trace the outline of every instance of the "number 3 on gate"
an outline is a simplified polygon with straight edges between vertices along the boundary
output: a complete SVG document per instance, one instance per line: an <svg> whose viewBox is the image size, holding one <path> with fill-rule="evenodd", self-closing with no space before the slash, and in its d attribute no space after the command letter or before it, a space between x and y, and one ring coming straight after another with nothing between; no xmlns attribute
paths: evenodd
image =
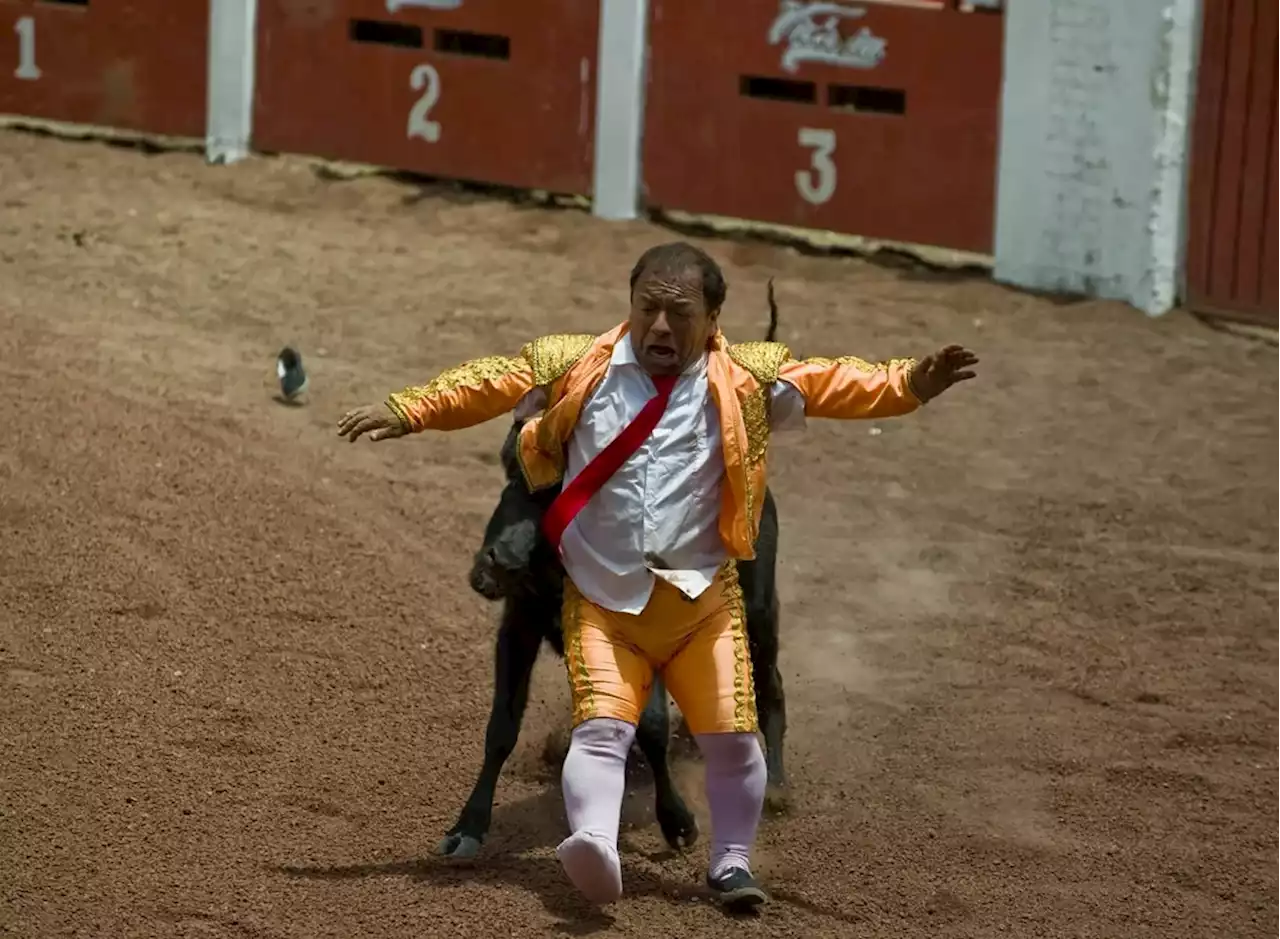
<svg viewBox="0 0 1280 939"><path fill-rule="evenodd" d="M802 198L813 205L823 205L831 199L836 189L837 177L836 167L831 157L836 147L836 137L834 131L829 129L801 128L798 134L798 145L812 150L809 169L796 171L794 179L797 191Z"/></svg>
<svg viewBox="0 0 1280 939"><path fill-rule="evenodd" d="M439 102L441 87L440 78L436 69L431 64L422 64L415 67L410 76L410 85L413 90L423 92L421 96L410 109L407 126L407 135L408 139L419 138L431 143L439 142L441 135L441 126L439 122L429 119L430 110Z"/></svg>

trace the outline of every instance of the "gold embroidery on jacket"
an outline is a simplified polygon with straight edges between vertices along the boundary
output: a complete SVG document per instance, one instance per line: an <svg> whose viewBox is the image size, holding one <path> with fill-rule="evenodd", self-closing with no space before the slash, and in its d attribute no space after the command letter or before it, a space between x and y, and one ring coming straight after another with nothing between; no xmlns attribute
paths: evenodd
<svg viewBox="0 0 1280 939"><path fill-rule="evenodd" d="M527 361L533 372L535 386L542 387L551 384L564 376L582 357L596 340L596 336L585 334L563 334L543 337L528 343L522 350L522 356Z"/></svg>
<svg viewBox="0 0 1280 939"><path fill-rule="evenodd" d="M582 645L581 611L583 599L567 576L564 581L564 589L561 624L572 704L572 723L575 727L586 720L597 716L594 690Z"/></svg>
<svg viewBox="0 0 1280 939"><path fill-rule="evenodd" d="M753 341L730 346L727 351L731 359L741 367L745 369L763 386L771 386L777 381L781 366L790 359L790 352L786 345L775 342Z"/></svg>
<svg viewBox="0 0 1280 939"><path fill-rule="evenodd" d="M741 400L741 409L747 437L747 446L746 461L749 467L756 467L766 454L770 435L769 411L768 406L770 390L768 385L756 388Z"/></svg>
<svg viewBox="0 0 1280 939"><path fill-rule="evenodd" d="M892 358L886 361L872 363L859 357L850 355L833 358L813 357L804 359L803 363L826 367L837 365L852 366L863 372L872 373L883 370L887 371L895 366L899 366L910 369L914 366L915 360L911 358Z"/></svg>
<svg viewBox="0 0 1280 939"><path fill-rule="evenodd" d="M490 356L476 359L446 370L423 386L412 386L390 396L388 403L403 420L412 405L452 391L460 387L478 388L487 383L528 369L528 364L524 358L513 358L501 356Z"/></svg>
<svg viewBox="0 0 1280 939"><path fill-rule="evenodd" d="M404 430L409 431L413 430L413 423L404 407L398 399L398 394L391 394L385 402L388 407L396 416Z"/></svg>
<svg viewBox="0 0 1280 939"><path fill-rule="evenodd" d="M772 387L777 382L780 368L790 357L789 349L783 343L760 341L753 341L730 346L727 351L732 361L749 372L760 386L741 399L741 407L747 438L746 461L749 469L759 465L766 455L770 436L770 411ZM751 513L755 496L748 484L747 498L749 519L754 517Z"/></svg>
<svg viewBox="0 0 1280 939"><path fill-rule="evenodd" d="M723 588L728 604L733 642L734 711L732 724L734 732L749 733L758 730L758 716L756 706L754 684L746 626L745 601L739 579L736 563L730 559L721 570Z"/></svg>

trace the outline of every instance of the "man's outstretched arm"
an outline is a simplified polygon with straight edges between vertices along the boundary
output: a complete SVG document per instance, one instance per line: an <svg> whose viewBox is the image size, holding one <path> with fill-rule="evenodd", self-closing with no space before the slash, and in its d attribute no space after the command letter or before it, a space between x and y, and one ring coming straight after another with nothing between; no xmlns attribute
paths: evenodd
<svg viewBox="0 0 1280 939"><path fill-rule="evenodd" d="M407 387L390 395L382 402L348 411L338 422L338 434L354 441L366 433L373 440L389 439L427 430L455 430L482 423L512 411L523 396L535 387L534 369L525 356L512 358L495 356L476 359L445 371L424 385Z"/></svg>
<svg viewBox="0 0 1280 939"><path fill-rule="evenodd" d="M583 334L564 334L544 337L526 344L516 358L496 356L476 359L446 371L425 385L410 387L390 395L384 402L350 410L338 421L338 434L354 441L366 433L373 440L389 439L427 430L455 430L475 425L511 412L529 392L550 386L562 377L590 348L595 337Z"/></svg>
<svg viewBox="0 0 1280 939"><path fill-rule="evenodd" d="M972 367L978 363L977 357L966 348L952 345L920 360L905 358L873 363L851 356L833 359L819 358L785 362L779 369L778 378L794 387L805 399L805 416L840 419L870 419L892 417L910 413L954 384L976 377Z"/></svg>
<svg viewBox="0 0 1280 939"><path fill-rule="evenodd" d="M455 430L482 423L512 411L523 396L535 386L533 368L523 356L512 358L493 356L476 359L445 371L425 385L408 387L387 397L386 406L396 414L410 433L432 430Z"/></svg>

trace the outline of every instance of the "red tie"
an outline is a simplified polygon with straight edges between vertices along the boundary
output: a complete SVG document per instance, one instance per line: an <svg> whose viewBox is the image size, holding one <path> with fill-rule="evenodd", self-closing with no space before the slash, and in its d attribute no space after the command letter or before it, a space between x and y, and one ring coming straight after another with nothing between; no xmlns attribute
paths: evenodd
<svg viewBox="0 0 1280 939"><path fill-rule="evenodd" d="M666 408L678 376L654 376L652 380L659 393L646 403L638 415L561 491L543 517L543 532L554 548L559 551L562 536L567 527L588 502L617 471L640 447L653 431Z"/></svg>

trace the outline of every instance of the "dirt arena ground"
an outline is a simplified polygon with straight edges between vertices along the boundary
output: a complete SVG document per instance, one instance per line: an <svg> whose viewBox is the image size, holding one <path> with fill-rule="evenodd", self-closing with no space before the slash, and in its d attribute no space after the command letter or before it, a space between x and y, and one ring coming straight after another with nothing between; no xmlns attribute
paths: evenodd
<svg viewBox="0 0 1280 939"><path fill-rule="evenodd" d="M1277 350L1213 331L1181 314L1153 322L1116 303L1050 303L989 284L742 242L708 242L732 282L725 325L734 339L760 334L765 280L776 275L785 338L798 354L908 355L960 340L983 355L982 378L917 415L877 426L818 424L775 450L773 481L782 511L783 668L790 701L791 814L765 823L758 862L777 899L758 919L728 920L701 893L706 838L688 856L664 857L642 776L626 810L624 902L591 916L563 883L551 853L565 822L543 743L565 727L567 694L559 663L542 660L525 736L504 777L492 836L480 861L462 869L431 857L479 767L495 611L466 588L466 569L501 479L494 456L506 425L377 445L338 441L337 415L476 353L509 353L542 332L603 330L625 315L625 276L636 255L669 231L413 188L392 180L324 181L301 161L265 160L212 169L190 154L156 155L6 132L0 136L0 388L7 417L0 457L0 930L22 938L223 937L234 939L600 935L639 937L1273 937L1277 930ZM274 404L274 355L297 341L313 377L308 407ZM685 791L705 813L695 757L679 769Z"/></svg>

